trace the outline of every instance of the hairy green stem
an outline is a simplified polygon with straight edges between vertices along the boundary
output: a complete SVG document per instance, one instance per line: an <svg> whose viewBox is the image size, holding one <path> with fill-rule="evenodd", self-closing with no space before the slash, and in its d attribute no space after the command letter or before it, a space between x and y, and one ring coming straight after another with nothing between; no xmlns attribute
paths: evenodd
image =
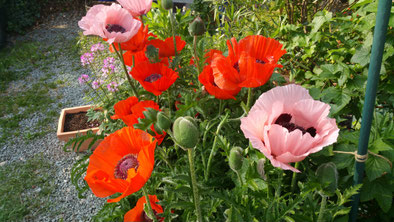
<svg viewBox="0 0 394 222"><path fill-rule="evenodd" d="M240 182L241 187L243 187L243 181L241 177L239 172L237 171L235 171Z"/></svg>
<svg viewBox="0 0 394 222"><path fill-rule="evenodd" d="M173 9L171 9L170 11L169 9L170 19L170 20L172 32L174 44L175 56L177 55L176 39L175 34L175 22L173 16Z"/></svg>
<svg viewBox="0 0 394 222"><path fill-rule="evenodd" d="M195 62L197 68L198 76L201 72L200 63L199 58L197 54L197 37L198 36L194 35L193 40L193 51ZM198 82L199 84L199 88L201 88L201 84L199 80Z"/></svg>
<svg viewBox="0 0 394 222"><path fill-rule="evenodd" d="M246 105L248 110L246 111L249 112L251 104L252 99L253 97L252 88L248 88L248 94L247 103Z"/></svg>
<svg viewBox="0 0 394 222"><path fill-rule="evenodd" d="M194 149L188 149L188 156L190 169L192 184L193 193L195 206L196 213L198 222L202 222L202 217L200 205L200 198L198 193L198 189L196 180L194 162L193 157L193 153Z"/></svg>
<svg viewBox="0 0 394 222"><path fill-rule="evenodd" d="M171 99L171 95L170 88L171 88L170 86L167 90L168 96L167 96L169 111L169 116L170 120L172 116L172 106L171 102L172 104Z"/></svg>
<svg viewBox="0 0 394 222"><path fill-rule="evenodd" d="M146 186L142 187L142 190L146 200L146 202L148 209L149 212L148 213L149 215L148 216L155 222L157 222L157 219L151 206L151 205L147 191L145 187Z"/></svg>
<svg viewBox="0 0 394 222"><path fill-rule="evenodd" d="M293 173L291 184L291 192L294 192L296 184L296 180L297 174L298 173L294 172ZM296 162L295 165L295 167L297 170L299 166L299 162Z"/></svg>
<svg viewBox="0 0 394 222"><path fill-rule="evenodd" d="M321 197L322 195L322 200L320 206L319 216L318 217L317 222L322 222L326 221L324 219L324 213L326 206L327 198L328 197L322 194Z"/></svg>
<svg viewBox="0 0 394 222"><path fill-rule="evenodd" d="M229 115L229 113L226 113L225 117L222 119L218 126L216 131L214 140L213 144L208 160L207 165L207 169L205 173L205 181L208 181L211 165L213 157L216 152L216 150L217 138L221 129L223 125L226 121Z"/></svg>
<svg viewBox="0 0 394 222"><path fill-rule="evenodd" d="M119 53L117 50L114 43L112 43L113 47L123 66L123 69L127 78L128 81L132 89L134 95L139 99L139 96L137 91L128 73L127 68L124 61L123 54L120 43L118 43L119 49ZM133 65L134 67L134 62Z"/></svg>

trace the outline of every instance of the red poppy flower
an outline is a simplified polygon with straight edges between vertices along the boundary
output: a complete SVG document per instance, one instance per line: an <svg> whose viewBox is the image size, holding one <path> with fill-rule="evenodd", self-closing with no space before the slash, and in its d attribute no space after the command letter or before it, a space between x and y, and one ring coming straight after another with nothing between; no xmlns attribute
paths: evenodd
<svg viewBox="0 0 394 222"><path fill-rule="evenodd" d="M161 63L155 63L153 64L147 61L139 63L134 67L130 73L133 77L135 79L140 82L141 85L148 91L152 93L157 96L162 94L162 92L166 90L175 82L178 77L178 73L169 68L165 65Z"/></svg>
<svg viewBox="0 0 394 222"><path fill-rule="evenodd" d="M124 221L127 222L138 222L151 221L151 220L146 214L144 210L144 204L146 204L146 200L145 196L142 196L137 202L135 207L129 211L124 215ZM156 203L159 201L156 195L149 195L149 199L153 212L154 210L155 215L158 214L163 213L163 208L159 205ZM164 220L165 219L157 216L156 216L158 220L160 222Z"/></svg>
<svg viewBox="0 0 394 222"><path fill-rule="evenodd" d="M207 65L208 66L205 66L202 72L199 76L199 80L204 86L208 93L215 96L215 98L220 99L235 99L235 97L241 89L241 87L237 87L234 89L219 88L215 83L213 73L211 66Z"/></svg>
<svg viewBox="0 0 394 222"><path fill-rule="evenodd" d="M153 101L149 100L145 101L138 101L137 97L132 96L125 100L122 100L115 104L114 107L115 111L115 115L111 116L111 119L122 119L125 124L129 126L132 126L137 123L139 118L144 118L144 116L143 112L148 108L152 108L156 110L160 110L158 105Z"/></svg>
<svg viewBox="0 0 394 222"><path fill-rule="evenodd" d="M131 39L126 42L121 43L121 47L123 51L124 50L128 51L133 54L138 52L144 50L145 47L147 42L148 42L148 37L151 36L156 36L152 34L150 34L148 29L148 25L144 26L141 26L136 35L134 35ZM109 51L114 52L113 46L111 44L110 49L111 50ZM119 50L118 44L115 44L116 50Z"/></svg>
<svg viewBox="0 0 394 222"><path fill-rule="evenodd" d="M175 54L175 50L173 37L170 37L164 40L156 39L150 40L147 44L153 45L155 47L159 49L159 56L160 58L174 56ZM186 43L185 41L180 38L182 37L176 36L176 44L177 52L179 52L185 47Z"/></svg>
<svg viewBox="0 0 394 222"><path fill-rule="evenodd" d="M125 63L125 65L133 67L133 55L134 57L134 62L137 64L144 61L148 61L148 59L145 55L145 49L144 51L140 51L136 53L132 53L131 51L127 51L123 54L123 58Z"/></svg>
<svg viewBox="0 0 394 222"><path fill-rule="evenodd" d="M272 75L274 68L283 66L277 64L278 59L287 51L282 49L282 44L273 39L257 35L249 36L243 39L239 43L233 38L227 42L228 50L228 56L226 57L218 54L214 54L211 65L213 70L213 74L215 82L220 88L235 89L238 87L257 87L266 83Z"/></svg>
<svg viewBox="0 0 394 222"><path fill-rule="evenodd" d="M137 123L139 118L145 118L143 112L147 110L147 108L152 108L156 110L160 111L159 106L155 102L150 100L144 101L138 101L137 97L132 96L125 100L122 100L115 104L114 108L115 110L115 115L111 116L111 119L122 119L122 120L126 125L131 126L132 126ZM166 135L166 133L164 130L162 134L158 134L154 129L152 124L151 130L156 134L154 136L160 146Z"/></svg>
<svg viewBox="0 0 394 222"><path fill-rule="evenodd" d="M122 193L119 197L112 199L108 199L107 202L117 202L123 198L141 189L150 177L154 166L154 153L157 142L147 133L141 130L130 127L125 127L107 136L98 146L90 157L85 179L94 194L98 197L106 197L118 193Z"/></svg>

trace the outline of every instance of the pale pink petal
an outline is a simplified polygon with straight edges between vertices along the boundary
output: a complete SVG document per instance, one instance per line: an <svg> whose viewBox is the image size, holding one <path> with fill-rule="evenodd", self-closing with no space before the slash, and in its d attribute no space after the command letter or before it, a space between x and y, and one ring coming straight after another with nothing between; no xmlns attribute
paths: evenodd
<svg viewBox="0 0 394 222"><path fill-rule="evenodd" d="M249 112L248 116L246 117L241 118L241 125L240 127L243 132L245 137L248 138L252 138L254 137L263 140L264 126L266 125L267 121L267 116L264 111L257 110L254 112Z"/></svg>
<svg viewBox="0 0 394 222"><path fill-rule="evenodd" d="M301 100L295 103L292 112L291 111L292 116L292 120L291 122L295 123L300 126L304 127L306 129L310 127L315 127L316 129L317 122L318 124L321 120L326 119L329 113L330 107L329 105L322 102L311 99L307 99L305 100ZM319 132L318 130L317 133Z"/></svg>
<svg viewBox="0 0 394 222"><path fill-rule="evenodd" d="M285 110L292 108L295 103L300 100L307 99L312 99L307 90L300 86L292 84L284 86L276 87L262 94L258 99L255 104L250 111L257 110L264 110L268 112L271 112L272 105L277 101L281 101L285 106Z"/></svg>
<svg viewBox="0 0 394 222"><path fill-rule="evenodd" d="M141 15L143 15L150 11L152 3L152 0L118 0L119 3L126 9L135 17L137 17Z"/></svg>

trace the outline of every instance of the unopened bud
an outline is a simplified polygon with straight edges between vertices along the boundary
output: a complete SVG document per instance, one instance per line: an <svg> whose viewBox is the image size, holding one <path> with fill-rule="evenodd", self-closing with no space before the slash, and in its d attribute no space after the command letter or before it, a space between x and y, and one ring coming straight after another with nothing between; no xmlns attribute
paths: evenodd
<svg viewBox="0 0 394 222"><path fill-rule="evenodd" d="M197 36L202 35L204 34L206 30L205 29L205 25L201 18L200 17L196 17L189 25L189 33L193 36Z"/></svg>
<svg viewBox="0 0 394 222"><path fill-rule="evenodd" d="M338 180L338 172L336 166L333 162L330 162L320 165L316 171L316 175L318 179L319 182L324 186L329 185L323 190L333 194L337 188Z"/></svg>
<svg viewBox="0 0 394 222"><path fill-rule="evenodd" d="M257 163L257 171L259 175L260 175L262 179L266 180L267 179L265 173L264 165L265 163L265 159L264 158L260 159Z"/></svg>
<svg viewBox="0 0 394 222"><path fill-rule="evenodd" d="M159 49L155 47L152 45L148 45L146 48L145 55L149 60L152 63L156 63L160 61L159 58Z"/></svg>
<svg viewBox="0 0 394 222"><path fill-rule="evenodd" d="M199 139L199 132L198 127L193 118L189 116L185 117L180 117L175 120L173 127L173 134L176 141L181 147L186 148L194 148L196 145Z"/></svg>
<svg viewBox="0 0 394 222"><path fill-rule="evenodd" d="M173 1L171 0L162 0L161 3L162 7L167 10L169 10L173 8Z"/></svg>
<svg viewBox="0 0 394 222"><path fill-rule="evenodd" d="M237 171L241 169L243 161L243 149L239 147L235 147L230 150L229 159L229 165L232 170Z"/></svg>
<svg viewBox="0 0 394 222"><path fill-rule="evenodd" d="M157 123L159 127L163 130L166 130L170 128L171 126L171 120L162 112L158 112L157 115Z"/></svg>

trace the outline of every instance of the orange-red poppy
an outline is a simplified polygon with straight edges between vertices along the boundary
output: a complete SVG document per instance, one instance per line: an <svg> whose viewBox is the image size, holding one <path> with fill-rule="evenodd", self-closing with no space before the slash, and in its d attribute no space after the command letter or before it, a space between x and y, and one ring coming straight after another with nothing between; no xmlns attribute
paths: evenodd
<svg viewBox="0 0 394 222"><path fill-rule="evenodd" d="M125 65L130 66L132 67L134 63L133 62L133 57L134 55L134 60L135 64L137 64L144 61L148 61L149 60L146 56L145 54L145 50L134 53L130 52L132 51L128 51L123 54L123 58L125 63Z"/></svg>
<svg viewBox="0 0 394 222"><path fill-rule="evenodd" d="M145 196L142 196L137 202L135 207L129 211L124 215L124 221L127 222L140 222L151 221L151 220L146 214L144 210L144 204L146 204L146 200ZM157 202L159 201L156 195L149 195L149 199L153 212L154 210L155 215L160 222L164 220L164 218L156 216L156 214L160 214L164 212L162 206L158 205Z"/></svg>
<svg viewBox="0 0 394 222"><path fill-rule="evenodd" d="M115 111L115 115L111 116L111 119L122 119L125 124L129 126L132 126L137 123L139 118L144 118L144 116L143 112L148 108L152 108L156 110L160 110L158 105L153 101L149 100L145 101L138 101L138 99L134 96L130 97L125 100L122 100L115 104L114 107Z"/></svg>
<svg viewBox="0 0 394 222"><path fill-rule="evenodd" d="M115 104L114 108L115 110L115 115L111 116L111 119L122 119L122 120L126 125L131 126L132 126L137 123L139 118L145 118L143 112L147 110L147 108L152 108L156 110L160 111L159 106L155 102L150 100L144 101L138 101L137 97L132 96L125 100L122 100ZM165 131L162 132L162 134L158 134L154 129L153 124L151 128L151 129L155 134L156 135L151 135L157 140L159 145L161 144L164 139L166 135Z"/></svg>
<svg viewBox="0 0 394 222"><path fill-rule="evenodd" d="M144 50L145 47L147 42L148 42L148 37L152 36L155 37L156 37L154 34L150 33L149 34L148 25L144 26L142 24L139 30L136 35L134 35L131 39L126 42L121 43L121 47L123 51L130 51L130 53L134 53L133 54L138 52ZM110 46L110 51L113 52L114 52L113 46L111 44ZM118 44L115 44L116 50L119 50Z"/></svg>
<svg viewBox="0 0 394 222"><path fill-rule="evenodd" d="M136 64L130 73L133 77L135 79L140 82L141 85L148 91L152 93L157 96L162 94L162 92L166 90L175 82L178 77L178 73L168 67L162 63L155 63L153 64L147 61Z"/></svg>
<svg viewBox="0 0 394 222"><path fill-rule="evenodd" d="M154 166L154 153L157 141L149 134L141 130L130 127L126 127L116 131L105 138L98 146L90 157L85 179L94 194L98 197L107 197L116 193L122 193L119 197L112 199L108 199L107 202L118 202L123 198L141 189L150 177Z"/></svg>
<svg viewBox="0 0 394 222"><path fill-rule="evenodd" d="M213 73L211 66L207 65L208 66L205 66L203 70L199 76L199 80L204 86L208 93L215 96L215 98L220 99L235 99L235 97L241 89L241 87L237 87L234 89L219 88L215 83Z"/></svg>
<svg viewBox="0 0 394 222"><path fill-rule="evenodd" d="M154 39L147 42L148 46L149 44L159 49L159 56L160 58L174 56L175 54L175 50L173 37L168 37L170 38L166 38L164 41L159 39ZM176 46L178 54L184 47L185 47L186 43L185 41L180 38L182 37L177 36L175 37L176 41Z"/></svg>
<svg viewBox="0 0 394 222"><path fill-rule="evenodd" d="M213 74L215 83L218 87L235 90L238 87L257 87L266 83L272 75L274 68L283 66L277 64L278 59L287 51L282 49L282 44L273 39L257 35L253 35L242 39L238 44L234 37L227 42L228 50L228 56L226 57L217 53L213 56L211 65L213 70Z"/></svg>

